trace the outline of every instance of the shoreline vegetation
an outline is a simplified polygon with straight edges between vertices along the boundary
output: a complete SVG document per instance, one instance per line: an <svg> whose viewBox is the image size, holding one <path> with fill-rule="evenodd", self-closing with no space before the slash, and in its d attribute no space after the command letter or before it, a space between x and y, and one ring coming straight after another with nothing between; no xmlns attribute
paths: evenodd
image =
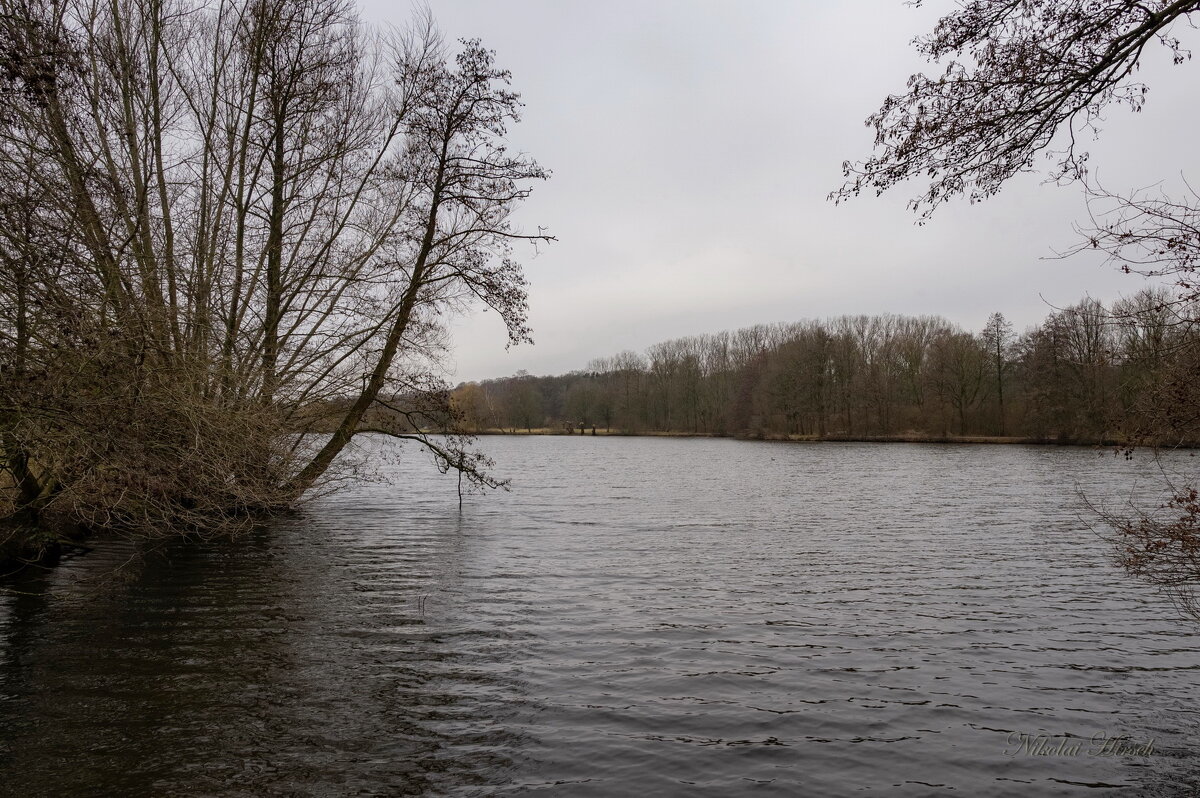
<svg viewBox="0 0 1200 798"><path fill-rule="evenodd" d="M1195 447L1200 433L1187 409L1200 386L1194 366L1200 353L1200 334L1181 321L1192 308L1173 304L1166 289L1149 287L1107 306L1090 298L1050 314L1042 323L1017 334L1001 313L993 313L980 332L970 332L939 316L861 315L762 325L665 341L638 352L629 351L591 361L585 369L548 377L519 372L511 377L462 383L450 394L462 429L472 434L603 429L638 434L673 434L802 441L938 442L1072 444L1160 448Z"/></svg>

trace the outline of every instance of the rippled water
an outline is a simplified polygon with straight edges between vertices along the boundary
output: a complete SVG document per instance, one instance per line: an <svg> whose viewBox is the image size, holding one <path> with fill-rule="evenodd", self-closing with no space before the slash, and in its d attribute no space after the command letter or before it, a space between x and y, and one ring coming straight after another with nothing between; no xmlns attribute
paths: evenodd
<svg viewBox="0 0 1200 798"><path fill-rule="evenodd" d="M377 443L376 459L391 481L350 489L234 543L176 544L148 554L111 542L0 593L0 793L19 795L499 795L534 792L562 795L1178 795L1200 787L1198 627L1178 620L1170 604L1110 566L1105 547L1081 520L1076 491L1116 503L1153 484L1146 465L1089 450L999 446L790 444L592 437L488 438L483 443L514 482L512 493L468 498L460 515L452 477L439 476L419 453ZM1095 734L1152 744L1147 754L1091 755Z"/></svg>

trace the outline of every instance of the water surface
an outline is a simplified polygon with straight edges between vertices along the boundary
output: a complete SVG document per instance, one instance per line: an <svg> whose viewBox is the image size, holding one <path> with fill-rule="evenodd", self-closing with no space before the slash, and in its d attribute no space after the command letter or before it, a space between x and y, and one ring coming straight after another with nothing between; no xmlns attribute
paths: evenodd
<svg viewBox="0 0 1200 798"><path fill-rule="evenodd" d="M1086 449L890 444L790 444L585 436L488 438L482 442L514 484L511 493L467 497L460 515L453 477L442 477L418 452L375 441L370 455L388 480L351 488L233 543L173 544L146 555L130 544L108 543L0 593L0 793L19 795L778 795L1178 795L1200 787L1197 626L1180 621L1168 601L1113 568L1075 492L1116 504L1156 485L1149 465ZM1092 755L1093 736L1152 743L1150 754Z"/></svg>

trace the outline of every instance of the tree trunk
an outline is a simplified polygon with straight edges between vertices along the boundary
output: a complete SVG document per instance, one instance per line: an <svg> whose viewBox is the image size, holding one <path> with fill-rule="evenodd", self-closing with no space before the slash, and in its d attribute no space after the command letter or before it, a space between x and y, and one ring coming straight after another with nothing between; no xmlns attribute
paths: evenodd
<svg viewBox="0 0 1200 798"><path fill-rule="evenodd" d="M288 493L298 497L311 487L325 472L356 432L363 417L375 400L386 381L387 374L397 353L400 342L409 325L419 292L422 286L430 254L432 252L444 183L450 139L448 134L443 142L433 195L419 252L414 265L410 283L402 299L383 349L366 385L329 440L291 482Z"/></svg>

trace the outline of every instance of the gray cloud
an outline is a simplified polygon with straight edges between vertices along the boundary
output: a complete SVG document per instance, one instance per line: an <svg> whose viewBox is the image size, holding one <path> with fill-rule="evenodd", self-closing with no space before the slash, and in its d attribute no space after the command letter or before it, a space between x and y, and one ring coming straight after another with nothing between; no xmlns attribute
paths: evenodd
<svg viewBox="0 0 1200 798"><path fill-rule="evenodd" d="M861 122L889 92L899 92L910 72L926 68L908 44L952 4L913 9L896 0L853 2L606 2L438 0L432 10L449 39L478 36L497 53L527 104L524 121L510 132L513 146L533 154L555 173L519 214L524 226L546 225L560 240L537 256L521 252L531 281L531 316L536 344L505 351L502 326L494 314L473 314L454 323L458 379L564 372L625 348L640 350L662 339L753 324L852 313L939 314L975 330L997 309L1022 328L1086 294L1108 300L1142 285L1091 258L1045 259L1074 241L1070 226L1087 212L1079 188L1045 185L1040 175L1026 175L986 204L947 206L922 228L904 208L905 196L865 197L836 208L824 196L841 182L840 163L869 154L871 135ZM1114 109L1092 153L1101 178L1112 188L1130 189L1195 173L1193 64L1173 67L1161 53L1152 53L1140 75L1151 87L1150 103L1141 115ZM378 0L362 4L367 19L403 25L409 9Z"/></svg>

